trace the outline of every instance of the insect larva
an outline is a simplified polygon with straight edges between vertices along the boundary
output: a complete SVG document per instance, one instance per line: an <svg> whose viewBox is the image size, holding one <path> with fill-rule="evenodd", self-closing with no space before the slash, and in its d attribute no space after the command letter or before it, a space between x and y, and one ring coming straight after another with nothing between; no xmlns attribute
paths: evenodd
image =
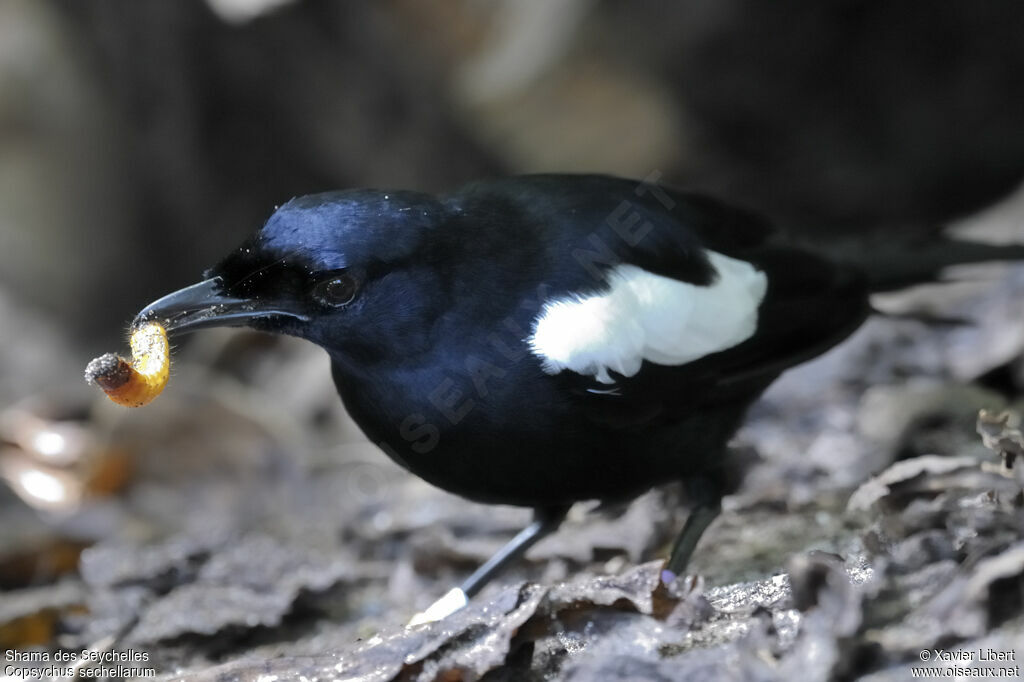
<svg viewBox="0 0 1024 682"><path fill-rule="evenodd" d="M146 405L162 392L169 379L170 355L167 334L162 325L150 321L134 330L130 340L132 355L131 363L114 353L107 353L91 361L85 369L85 377L88 382L99 386L114 403L129 407L140 407Z"/></svg>

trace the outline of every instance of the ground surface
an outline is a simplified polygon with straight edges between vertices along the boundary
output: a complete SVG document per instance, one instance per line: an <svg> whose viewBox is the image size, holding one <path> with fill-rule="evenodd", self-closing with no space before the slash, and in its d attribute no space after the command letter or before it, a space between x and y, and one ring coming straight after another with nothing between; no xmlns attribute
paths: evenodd
<svg viewBox="0 0 1024 682"><path fill-rule="evenodd" d="M14 404L4 412L3 474L9 485L0 494L0 644L7 650L141 652L166 679L216 680L305 679L440 680L907 679L912 666L927 664L989 666L1019 666L1024 632L1024 520L1021 465L1007 471L975 431L978 410L1011 407L1020 387L1024 270L991 266L970 271L970 281L885 303L973 319L972 324L930 325L907 318L876 318L836 351L784 377L752 411L734 445L750 455L751 473L705 537L690 575L668 588L658 585L659 560L685 516L685 500L674 486L653 491L626 509L592 514L581 504L564 527L465 610L440 623L406 630L406 619L441 595L527 521L526 511L469 504L410 478L363 441L336 403L320 353L302 344L247 333L211 333L181 351L168 393L146 409L126 412L77 387ZM25 345L47 322L28 320L3 332ZM1020 436L997 425L988 430L1012 450ZM5 378L12 393L30 366Z"/></svg>

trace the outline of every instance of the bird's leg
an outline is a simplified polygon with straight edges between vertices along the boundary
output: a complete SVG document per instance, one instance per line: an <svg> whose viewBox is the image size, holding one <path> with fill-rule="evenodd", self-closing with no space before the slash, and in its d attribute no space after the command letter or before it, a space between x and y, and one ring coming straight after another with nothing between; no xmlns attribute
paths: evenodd
<svg viewBox="0 0 1024 682"><path fill-rule="evenodd" d="M483 587L509 565L524 555L526 551L544 537L556 530L561 524L569 509L568 505L558 507L540 508L534 509L534 520L481 566L458 587L454 588L424 611L413 617L408 626L440 620L465 606L470 598L478 594Z"/></svg>
<svg viewBox="0 0 1024 682"><path fill-rule="evenodd" d="M693 500L693 507L682 530L675 541L668 563L662 573L662 579L666 584L670 583L685 570L700 538L711 523L721 512L722 487L715 480L703 478L687 479L686 486Z"/></svg>
<svg viewBox="0 0 1024 682"><path fill-rule="evenodd" d="M534 510L534 520L466 579L459 589L469 598L474 596L493 578L511 563L524 555L526 551L544 537L555 531L563 521L570 507L558 507L556 508L539 508Z"/></svg>

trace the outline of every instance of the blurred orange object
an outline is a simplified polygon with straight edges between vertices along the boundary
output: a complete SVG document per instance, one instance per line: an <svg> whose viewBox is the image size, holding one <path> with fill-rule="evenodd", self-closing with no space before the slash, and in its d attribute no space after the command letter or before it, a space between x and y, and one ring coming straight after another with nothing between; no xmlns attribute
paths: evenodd
<svg viewBox="0 0 1024 682"><path fill-rule="evenodd" d="M0 413L0 477L26 504L41 511L70 513L76 510L86 497L110 495L123 487L130 478L131 462L128 453L116 447L101 447L85 422L72 419L48 418L40 415L48 411L44 406L12 408Z"/></svg>

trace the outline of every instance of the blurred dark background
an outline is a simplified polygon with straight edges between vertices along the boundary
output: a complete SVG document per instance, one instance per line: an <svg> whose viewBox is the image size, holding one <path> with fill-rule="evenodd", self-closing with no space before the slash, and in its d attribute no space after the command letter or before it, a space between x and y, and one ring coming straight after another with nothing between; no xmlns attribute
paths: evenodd
<svg viewBox="0 0 1024 682"><path fill-rule="evenodd" d="M59 318L62 329L94 348L151 297L187 282L262 222L275 206L298 194L352 185L443 190L479 176L536 171L601 171L636 177L660 170L666 182L699 187L766 212L785 226L819 232L930 228L983 207L1012 191L1024 173L1024 6L1012 0L979 3L920 0L892 3L847 0L762 3L752 0L691 0L673 3L599 2L588 0L505 2L276 2L269 0L96 2L7 0L0 9L0 164L0 284L12 298Z"/></svg>
<svg viewBox="0 0 1024 682"><path fill-rule="evenodd" d="M762 211L797 238L869 245L880 239L923 244L949 226L994 206L1017 206L982 224L1020 240L1024 180L1024 3L1019 0L0 0L0 589L28 590L60 579L71 593L0 613L0 644L50 643L57 632L80 645L128 629L140 616L168 607L198 620L167 631L142 617L136 641L174 641L180 635L254 622L244 607L207 615L202 600L168 603L168 574L197 591L222 589L191 569L230 551L243 566L330 554L309 582L361 587L320 606L326 623L397 617L441 594L524 522L523 510L481 510L408 479L368 444L341 411L321 352L308 345L242 331L214 331L187 340L175 352L175 374L164 396L145 410L124 411L109 404L80 381L89 357L123 346L126 324L144 304L195 279L293 195L356 186L443 191L483 176L561 170L659 178ZM966 306L986 315L981 331L936 336L903 327L871 327L862 344L787 382L787 407L757 407L747 437L770 464L754 473L753 524L740 514L719 531L721 551L750 551L735 561L710 553L720 582L779 569L793 547L842 537L842 521L802 524L779 511L782 536L758 531L766 499L781 510L813 503L839 518L837 498L898 457L967 447L976 408L1009 398L1024 385L1019 277L992 304ZM662 553L680 518L660 497L645 501L619 521L557 536L530 577L554 581L581 566L609 573ZM985 387L951 393L943 423L961 438L923 438L913 449L899 418L925 420L913 401L934 399L904 379L922 374L935 381L984 378ZM277 627L296 597L289 586L280 611L255 619ZM3 628L47 612L49 619L28 634ZM225 540L257 530L282 542Z"/></svg>

